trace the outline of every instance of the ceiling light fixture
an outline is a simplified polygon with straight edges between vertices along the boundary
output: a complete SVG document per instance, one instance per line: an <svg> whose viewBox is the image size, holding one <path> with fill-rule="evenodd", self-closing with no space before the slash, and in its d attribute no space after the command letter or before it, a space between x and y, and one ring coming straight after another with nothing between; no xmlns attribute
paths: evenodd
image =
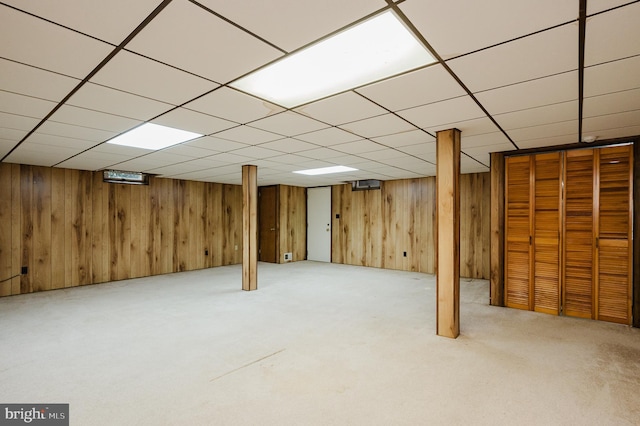
<svg viewBox="0 0 640 426"><path fill-rule="evenodd" d="M290 108L385 78L435 62L434 58L392 11L387 11L315 44L285 57L230 84L230 86L282 106Z"/></svg>
<svg viewBox="0 0 640 426"><path fill-rule="evenodd" d="M145 123L108 141L107 143L151 150L158 150L204 136L200 134L150 123Z"/></svg>
<svg viewBox="0 0 640 426"><path fill-rule="evenodd" d="M308 175L321 175L325 174L338 173L351 171L355 171L359 170L354 168L343 166L333 166L329 167L319 168L306 170L294 171L293 173Z"/></svg>

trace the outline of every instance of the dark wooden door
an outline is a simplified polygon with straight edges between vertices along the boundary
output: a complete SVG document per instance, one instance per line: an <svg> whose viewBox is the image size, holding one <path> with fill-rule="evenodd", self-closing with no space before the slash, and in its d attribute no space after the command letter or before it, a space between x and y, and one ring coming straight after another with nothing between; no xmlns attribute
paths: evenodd
<svg viewBox="0 0 640 426"><path fill-rule="evenodd" d="M278 208L277 186L259 187L259 203L258 207L259 215L259 253L258 260L264 262L277 263L277 251L278 229L277 223L278 213Z"/></svg>

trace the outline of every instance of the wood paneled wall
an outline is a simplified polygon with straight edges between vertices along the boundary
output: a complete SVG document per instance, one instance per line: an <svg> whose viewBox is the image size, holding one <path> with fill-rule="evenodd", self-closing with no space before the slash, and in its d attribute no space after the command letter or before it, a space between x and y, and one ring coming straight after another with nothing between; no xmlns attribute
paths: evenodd
<svg viewBox="0 0 640 426"><path fill-rule="evenodd" d="M332 261L338 263L431 273L435 273L435 177L415 179L384 181L380 190L352 191L350 185L337 185L332 188ZM488 279L490 274L489 256L490 244L490 173L460 175L461 197L461 242L460 250L461 276Z"/></svg>
<svg viewBox="0 0 640 426"><path fill-rule="evenodd" d="M75 170L0 163L0 281L19 274L22 266L28 267L28 273L0 283L0 295L18 294L225 265L242 263L242 186L152 178L149 186L126 185L102 183L102 173Z"/></svg>
<svg viewBox="0 0 640 426"><path fill-rule="evenodd" d="M284 263L284 253L292 253L292 261L306 260L306 188L283 185L278 185L279 197L279 246L278 263Z"/></svg>

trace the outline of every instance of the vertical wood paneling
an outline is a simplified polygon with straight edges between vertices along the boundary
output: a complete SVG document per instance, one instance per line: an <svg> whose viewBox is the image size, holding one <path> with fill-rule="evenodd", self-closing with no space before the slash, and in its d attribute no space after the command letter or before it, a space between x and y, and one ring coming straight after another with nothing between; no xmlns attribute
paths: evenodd
<svg viewBox="0 0 640 426"><path fill-rule="evenodd" d="M31 272L33 291L51 290L52 267L51 250L52 246L51 231L51 219L52 215L51 202L51 169L44 167L32 167L33 191L33 198L32 202L33 206L33 267Z"/></svg>
<svg viewBox="0 0 640 426"><path fill-rule="evenodd" d="M32 195L33 191L32 178L32 166L22 165L20 168L20 191L21 213L21 266L26 266L33 270L34 264L33 237L33 216ZM21 276L20 285L20 293L28 293L33 292L32 274L30 273Z"/></svg>
<svg viewBox="0 0 640 426"><path fill-rule="evenodd" d="M284 258L284 253L288 252L292 253L292 261L297 261L304 260L306 256L306 189L302 187L298 187L285 185L279 185L279 216L278 220L279 226L279 252L277 258L278 263L282 262Z"/></svg>
<svg viewBox="0 0 640 426"><path fill-rule="evenodd" d="M12 282L11 277L19 272L18 268L13 266L12 261L12 218L11 214L12 200L12 188L11 184L12 178L11 165L6 163L0 163L0 296L7 296L12 294L11 287Z"/></svg>
<svg viewBox="0 0 640 426"><path fill-rule="evenodd" d="M431 273L435 273L435 177L415 179L384 181L381 190L352 191L350 185L337 185L332 187L332 262ZM461 197L469 207L461 210L461 220L471 231L461 232L461 250L465 257L466 268L461 267L462 276L489 279L490 226L489 221L490 196L489 189L489 173L476 175L463 175L460 185Z"/></svg>
<svg viewBox="0 0 640 426"><path fill-rule="evenodd" d="M92 176L92 207L91 230L92 264L92 283L99 283L108 281L108 263L105 264L105 244L108 236L107 227L107 223L104 219L105 215L103 199L105 190L102 180L102 175L95 172Z"/></svg>
<svg viewBox="0 0 640 426"><path fill-rule="evenodd" d="M12 202L11 211L12 235L11 240L12 266L12 277L20 273L22 251L22 239L21 230L22 216L21 193L21 166L17 164L11 164L11 198ZM15 295L21 293L22 281L22 277L18 276L11 280L11 294Z"/></svg>

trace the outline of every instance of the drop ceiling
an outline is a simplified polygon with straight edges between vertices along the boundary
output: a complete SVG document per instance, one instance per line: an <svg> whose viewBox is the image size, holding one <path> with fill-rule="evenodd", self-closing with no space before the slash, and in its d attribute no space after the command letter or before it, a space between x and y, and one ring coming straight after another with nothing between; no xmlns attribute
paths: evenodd
<svg viewBox="0 0 640 426"><path fill-rule="evenodd" d="M303 186L329 185L355 179L393 179L435 175L435 132L455 127L462 131L462 173L488 172L490 153L577 143L587 134L606 139L640 136L640 1L587 0L583 62L580 58L580 1L446 0L312 0L247 0L241 1L195 0L63 0L54 2L37 0L0 1L0 158L4 162L90 170L109 168L152 173L163 177L240 184L242 164L257 164L259 185L284 184ZM276 105L229 87L233 81L273 61L391 8L439 60L431 65L291 109ZM156 152L110 145L106 141L145 122L151 122L204 134L201 138ZM300 176L292 170L346 165L359 171L323 176Z"/></svg>

